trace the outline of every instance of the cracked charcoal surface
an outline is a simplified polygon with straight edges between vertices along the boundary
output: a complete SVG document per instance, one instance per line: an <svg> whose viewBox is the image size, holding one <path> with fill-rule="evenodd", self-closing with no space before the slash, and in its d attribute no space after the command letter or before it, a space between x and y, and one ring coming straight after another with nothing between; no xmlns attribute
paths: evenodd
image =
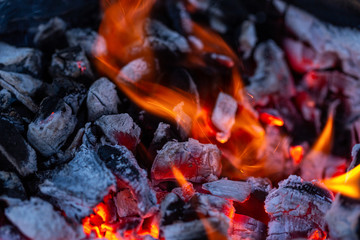
<svg viewBox="0 0 360 240"><path fill-rule="evenodd" d="M151 171L153 179L161 181L171 180L175 180L171 167L174 165L181 171L187 180L195 182L202 182L212 180L217 180L217 178L220 174L221 170L221 161L220 163L221 154L216 145L208 144L202 144L198 141L194 139L189 139L189 141L185 142L168 141L158 153L154 161Z"/></svg>
<svg viewBox="0 0 360 240"><path fill-rule="evenodd" d="M14 226L10 225L4 225L0 227L0 239L5 240L30 240L18 231Z"/></svg>
<svg viewBox="0 0 360 240"><path fill-rule="evenodd" d="M110 189L115 189L115 177L100 159L94 151L82 146L73 159L69 163L65 164L62 168L53 170L51 177L43 182L39 187L41 192L46 195L50 196L56 205L65 212L67 216L78 220L88 215L92 212L92 208L98 204L108 193Z"/></svg>
<svg viewBox="0 0 360 240"><path fill-rule="evenodd" d="M89 28L84 28L86 29L80 28L74 28L67 31L66 32L66 36L68 43L70 47L80 46L85 52L88 57L92 57L92 49L95 42L98 37L98 33L94 31Z"/></svg>
<svg viewBox="0 0 360 240"><path fill-rule="evenodd" d="M89 90L87 95L87 99L88 117L89 121L93 121L97 119L103 115L109 115L118 113L117 107L120 102L117 94L116 87L111 81L106 78L100 78L92 84Z"/></svg>
<svg viewBox="0 0 360 240"><path fill-rule="evenodd" d="M47 156L57 153L60 149L65 143L70 134L74 131L77 120L75 114L72 109L63 99L59 99L48 97L42 101L41 106L40 112L38 116L34 121L30 123L28 128L27 137L29 141L42 155Z"/></svg>
<svg viewBox="0 0 360 240"><path fill-rule="evenodd" d="M270 219L267 240L278 239L291 239L295 237L308 237L316 230L320 231L320 235L325 235L325 214L330 208L333 197L331 192L320 188L309 182L303 182L300 177L292 175L287 179L279 183L279 188L271 190L265 201L265 208L270 217Z"/></svg>
<svg viewBox="0 0 360 240"><path fill-rule="evenodd" d="M266 238L266 232L267 226L263 223L252 218L244 215L239 214L235 214L233 221L233 227L230 235L232 240L252 239L261 240L265 240Z"/></svg>
<svg viewBox="0 0 360 240"><path fill-rule="evenodd" d="M28 144L17 130L14 125L7 121L0 118L0 158L1 164L0 168L4 170L14 170L18 171L21 175L25 176L29 174L34 173L37 169L37 159L36 154L33 148Z"/></svg>
<svg viewBox="0 0 360 240"><path fill-rule="evenodd" d="M51 204L38 198L31 198L30 200L22 202L19 205L15 206L8 207L5 211L6 216L23 234L32 239L43 240L61 240L65 239L70 240L77 240L80 236L65 220L60 214L54 210Z"/></svg>
<svg viewBox="0 0 360 240"><path fill-rule="evenodd" d="M218 196L235 201L239 202L243 202L249 198L251 191L251 186L250 184L246 182L234 181L222 179L222 180L215 181L203 184L202 188L208 191L212 194Z"/></svg>
<svg viewBox="0 0 360 240"><path fill-rule="evenodd" d="M98 153L101 159L104 161L106 165L121 182L128 186L138 203L138 206L141 216L144 217L152 215L157 209L157 201L156 196L154 190L150 187L146 171L140 168L135 158L131 152L127 148L123 146L112 146L104 145L99 148Z"/></svg>

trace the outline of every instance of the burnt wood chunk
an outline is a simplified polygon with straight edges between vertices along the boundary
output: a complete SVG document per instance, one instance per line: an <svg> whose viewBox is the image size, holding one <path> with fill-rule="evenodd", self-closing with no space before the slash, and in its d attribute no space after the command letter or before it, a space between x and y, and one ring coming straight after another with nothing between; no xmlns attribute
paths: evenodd
<svg viewBox="0 0 360 240"><path fill-rule="evenodd" d="M251 191L251 186L248 182L235 181L222 179L220 180L202 184L202 188L208 191L212 194L221 197L235 201L239 202L243 202L249 198Z"/></svg>
<svg viewBox="0 0 360 240"><path fill-rule="evenodd" d="M97 119L103 115L107 115L119 113L117 108L120 102L119 98L117 94L116 87L111 81L103 77L94 82L91 86L89 90L87 95L87 99L88 117L89 121L93 121Z"/></svg>
<svg viewBox="0 0 360 240"><path fill-rule="evenodd" d="M38 107L36 103L32 99L32 97L35 97L36 93L43 87L43 83L39 80L34 78L29 75L11 72L0 71L0 86L15 95L15 97L31 111L34 112L38 111Z"/></svg>
<svg viewBox="0 0 360 240"><path fill-rule="evenodd" d="M258 103L265 104L269 101L268 96L273 95L288 98L292 97L295 93L295 89L293 79L289 69L285 60L283 51L279 48L273 40L269 40L260 44L259 44L255 50L254 55L257 65L257 67L254 75L249 79L250 83L247 87L247 91L254 96L254 100Z"/></svg>
<svg viewBox="0 0 360 240"><path fill-rule="evenodd" d="M59 99L52 97L47 97L42 101L40 111L37 117L34 121L30 123L28 128L27 137L32 146L38 150L42 155L46 156L50 156L58 152L65 143L70 134L74 131L77 121L77 119L73 110L70 105L65 102L64 99ZM73 101L72 104L76 104Z"/></svg>
<svg viewBox="0 0 360 240"><path fill-rule="evenodd" d="M5 214L8 219L26 236L32 239L43 240L61 240L65 239L70 240L75 240L82 236L66 222L64 218L59 213L54 210L52 205L45 201L38 198L31 198L30 200L22 202L17 205L9 207L5 210Z"/></svg>
<svg viewBox="0 0 360 240"><path fill-rule="evenodd" d="M0 53L1 51L0 60L0 70L28 74L36 77L40 75L41 71L41 61L42 53L38 50L30 48L17 48L2 42L0 42Z"/></svg>
<svg viewBox="0 0 360 240"><path fill-rule="evenodd" d="M80 28L74 28L67 31L66 30L66 35L67 41L70 47L80 46L85 52L88 57L91 57L92 55L93 46L98 36L97 32L94 31L89 28L84 28L86 29Z"/></svg>
<svg viewBox="0 0 360 240"><path fill-rule="evenodd" d="M360 223L360 201L357 199L349 198L338 193L330 209L326 214L325 218L329 229L329 238L337 240L344 240L359 239L360 235L359 233ZM348 171L357 166L360 162L360 144L358 144L353 147L352 154L353 159L348 169Z"/></svg>
<svg viewBox="0 0 360 240"><path fill-rule="evenodd" d="M265 240L266 238L266 232L267 226L263 223L259 221L245 215L237 214L235 214L233 221L233 225L230 236L232 240L252 239L261 240Z"/></svg>
<svg viewBox="0 0 360 240"><path fill-rule="evenodd" d="M117 213L120 218L125 217L134 216L138 216L139 214L137 203L137 202L129 189L124 189L119 191L114 199L115 205L116 205Z"/></svg>
<svg viewBox="0 0 360 240"><path fill-rule="evenodd" d="M151 171L153 179L160 181L175 180L172 169L173 166L177 167L188 181L197 182L203 182L213 180L217 180L221 170L221 153L217 146L212 144L202 144L198 141L190 138L187 142L182 142L170 141L164 145L164 146L158 153L154 161Z"/></svg>
<svg viewBox="0 0 360 240"><path fill-rule="evenodd" d="M155 20L151 20L147 22L146 30L148 35L147 39L155 51L168 51L172 53L185 53L190 52L190 47L187 41L183 36L176 32L170 29L159 21Z"/></svg>
<svg viewBox="0 0 360 240"><path fill-rule="evenodd" d="M325 223L325 214L330 208L333 197L331 192L316 186L312 183L303 181L300 177L292 175L289 178L279 183L278 189L274 189L270 192L265 201L265 211L269 214L270 218L267 240L274 240L300 238L308 238L316 231L319 236L326 236Z"/></svg>
<svg viewBox="0 0 360 240"><path fill-rule="evenodd" d="M56 48L59 49L66 47L67 44L65 36L66 26L67 25L62 19L58 17L54 17L44 24L40 24L34 37L34 43L36 46L44 51L54 51Z"/></svg>
<svg viewBox="0 0 360 240"><path fill-rule="evenodd" d="M156 211L157 207L157 201L155 193L153 189L151 188L148 180L146 171L140 168L135 158L131 152L126 147L117 145L115 146L103 145L98 150L99 157L104 161L106 165L113 173L119 181L129 188L135 199L136 199L138 208L141 216L146 217L152 215Z"/></svg>
<svg viewBox="0 0 360 240"><path fill-rule="evenodd" d="M96 206L108 193L110 189L115 189L116 180L111 172L99 158L95 152L82 146L80 150L77 153L73 160L63 166L62 168L53 170L51 177L45 180L39 187L42 193L51 197L51 198L58 207L65 212L68 217L79 220L92 212L92 208Z"/></svg>
<svg viewBox="0 0 360 240"><path fill-rule="evenodd" d="M16 174L12 172L8 172L0 171L0 198L5 197L14 198L18 198L24 200L27 196L24 188L22 183L19 178Z"/></svg>
<svg viewBox="0 0 360 240"><path fill-rule="evenodd" d="M72 47L64 49L53 54L51 64L49 71L53 78L60 78L65 77L73 79L79 79L83 78L92 80L94 77L93 73L91 69L90 64L84 52L80 46L75 46L77 47Z"/></svg>
<svg viewBox="0 0 360 240"><path fill-rule="evenodd" d="M0 119L0 156L1 164L0 168L4 170L14 170L18 171L21 175L25 176L34 172L37 171L37 159L36 154L33 148L26 142L22 136L12 124L6 120Z"/></svg>
<svg viewBox="0 0 360 240"><path fill-rule="evenodd" d="M99 126L110 143L114 145L118 144L126 147L131 151L135 150L136 146L139 144L140 140L141 129L140 128L127 113L122 113L124 114L120 114L103 116L96 121L95 125Z"/></svg>

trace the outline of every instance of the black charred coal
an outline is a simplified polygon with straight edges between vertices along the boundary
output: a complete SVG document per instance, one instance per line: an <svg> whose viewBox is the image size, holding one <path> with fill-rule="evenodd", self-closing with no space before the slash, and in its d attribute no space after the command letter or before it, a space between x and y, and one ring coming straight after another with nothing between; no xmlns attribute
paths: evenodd
<svg viewBox="0 0 360 240"><path fill-rule="evenodd" d="M156 211L157 207L157 201L155 193L153 189L151 188L148 180L146 171L140 168L135 158L131 152L127 148L123 146L112 146L104 145L99 148L98 153L100 158L105 162L107 167L110 169L120 182L121 182L130 189L132 193L138 204L139 211L141 216L144 217L150 216Z"/></svg>
<svg viewBox="0 0 360 240"><path fill-rule="evenodd" d="M118 113L118 105L121 104L117 94L116 87L111 81L106 78L100 78L92 84L88 92L87 98L88 118L89 121L93 121L97 119L103 115L109 115Z"/></svg>
<svg viewBox="0 0 360 240"><path fill-rule="evenodd" d="M80 231L75 229L67 223L65 219L61 216L59 212L56 212L51 204L39 198L31 198L30 200L21 202L17 205L10 206L4 211L7 217L22 233L31 239L44 240L60 240L64 239L73 240L83 237Z"/></svg>
<svg viewBox="0 0 360 240"><path fill-rule="evenodd" d="M36 46L42 50L48 52L52 52L56 49L61 49L66 47L67 43L65 35L66 28L66 24L61 18L57 17L50 19L47 23L39 25L36 33L34 38L34 42L35 46Z"/></svg>
<svg viewBox="0 0 360 240"><path fill-rule="evenodd" d="M49 70L50 73L53 78L62 78L62 77L79 80L80 82L85 80L90 81L94 79L94 76L89 62L86 56L84 50L79 46L75 46L77 47L72 47L61 50L52 55L52 61Z"/></svg>
<svg viewBox="0 0 360 240"><path fill-rule="evenodd" d="M26 193L23 185L19 178L16 174L12 172L8 172L0 171L0 198L5 197L14 198L18 198L24 200L28 197Z"/></svg>
<svg viewBox="0 0 360 240"><path fill-rule="evenodd" d="M319 236L326 236L325 221L325 214L330 208L333 198L332 193L324 189L319 188L312 183L303 181L300 177L292 175L289 178L279 183L279 188L271 191L265 201L265 211L269 214L270 218L267 240L278 239L290 239L298 237L310 237L316 230Z"/></svg>
<svg viewBox="0 0 360 240"><path fill-rule="evenodd" d="M0 70L28 74L37 77L41 74L41 61L42 53L38 50L30 48L17 48L2 42L0 42L0 52L2 53L0 57Z"/></svg>
<svg viewBox="0 0 360 240"><path fill-rule="evenodd" d="M40 80L34 78L29 75L11 72L0 71L0 86L6 89L13 94L14 94L16 98L30 110L34 112L38 111L38 105L34 102L32 98L34 98L41 91L44 86Z"/></svg>
<svg viewBox="0 0 360 240"><path fill-rule="evenodd" d="M77 153L74 159L60 168L53 171L49 178L44 181L39 187L41 192L46 195L50 196L52 200L59 208L65 212L68 217L79 220L92 212L92 208L96 206L108 193L110 189L115 190L116 179L111 172L99 158L95 152L86 148L84 145Z"/></svg>
<svg viewBox="0 0 360 240"><path fill-rule="evenodd" d="M2 133L0 136L0 150L1 170L16 170L20 174L24 176L33 173L37 170L37 161L36 154L33 148L26 142L22 136L12 124L6 120L0 119L0 132Z"/></svg>

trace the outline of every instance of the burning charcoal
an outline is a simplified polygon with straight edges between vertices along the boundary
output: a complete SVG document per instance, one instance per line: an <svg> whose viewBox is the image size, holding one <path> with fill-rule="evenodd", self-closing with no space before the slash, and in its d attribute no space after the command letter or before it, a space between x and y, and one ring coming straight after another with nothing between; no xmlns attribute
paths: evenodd
<svg viewBox="0 0 360 240"><path fill-rule="evenodd" d="M0 239L5 240L28 240L28 238L27 238L20 233L14 226L10 225L4 225L0 227Z"/></svg>
<svg viewBox="0 0 360 240"><path fill-rule="evenodd" d="M188 222L179 222L169 225L162 227L163 235L166 240L183 240L206 239L227 239L227 230L226 226L224 226L220 220L216 218L211 217L209 218L203 218L200 220L195 220Z"/></svg>
<svg viewBox="0 0 360 240"><path fill-rule="evenodd" d="M190 138L188 142L183 142L169 141L158 153L154 161L151 171L153 179L160 181L175 180L172 169L173 165L181 171L187 181L188 180L194 182L203 182L217 179L221 171L221 153L217 146L212 144L202 144L198 141Z"/></svg>
<svg viewBox="0 0 360 240"><path fill-rule="evenodd" d="M272 185L270 180L266 178L259 178L249 177L246 182L251 186L251 193L254 194L259 193L263 193L267 195L271 190L272 189Z"/></svg>
<svg viewBox="0 0 360 240"><path fill-rule="evenodd" d="M338 193L331 206L330 210L327 212L325 217L329 230L329 235L331 239L347 239L345 240L358 239L359 237L359 229L360 221L359 223L360 211L360 201L357 199L350 198L342 195ZM358 144L353 147L352 154L353 159L348 169L348 171L357 166L360 162L360 145Z"/></svg>
<svg viewBox="0 0 360 240"><path fill-rule="evenodd" d="M151 20L148 22L147 31L148 37L147 39L152 47L153 47L155 51L162 51L166 50L172 53L180 52L181 53L186 53L190 51L190 47L186 39L178 33L170 29L162 23L156 20Z"/></svg>
<svg viewBox="0 0 360 240"><path fill-rule="evenodd" d="M117 144L126 146L130 150L134 151L140 140L141 129L139 127L127 113L122 114L112 115L103 116L96 121L95 125L99 126L108 140L109 140L111 144L115 145Z"/></svg>
<svg viewBox="0 0 360 240"><path fill-rule="evenodd" d="M38 116L29 126L27 134L27 138L31 143L41 154L45 156L49 156L55 153L59 152L60 148L64 145L69 135L74 131L77 120L75 114L72 109L63 99L59 99L48 97L43 100L41 104L40 112Z"/></svg>
<svg viewBox="0 0 360 240"><path fill-rule="evenodd" d="M343 72L360 78L359 62L360 62L360 49L359 45L360 41L360 35L359 30L335 26L323 22L306 12L291 5L286 9L285 20L286 27L292 31L299 39L309 44L314 50L320 54L335 54L341 60ZM282 3L284 2L278 1L277 7L281 8Z"/></svg>
<svg viewBox="0 0 360 240"><path fill-rule="evenodd" d="M64 49L55 53L52 57L51 65L49 70L53 78L60 78L67 77L73 79L78 79L84 77L90 79L94 78L89 62L85 55L84 51L78 46Z"/></svg>
<svg viewBox="0 0 360 240"><path fill-rule="evenodd" d="M149 184L146 171L140 168L135 158L131 152L127 148L123 146L112 146L104 145L99 148L98 153L101 159L105 162L107 167L112 171L119 181L129 188L135 199L141 216L146 217L152 215L156 211L157 205L156 206L157 201L155 193Z"/></svg>
<svg viewBox="0 0 360 240"><path fill-rule="evenodd" d="M221 142L225 142L230 138L232 126L234 125L235 121L235 116L237 109L237 101L229 95L224 93L220 92L217 99L215 107L213 111L211 119L213 124L222 132L217 132L216 138Z"/></svg>
<svg viewBox="0 0 360 240"><path fill-rule="evenodd" d="M34 103L31 97L35 97L36 93L43 87L43 83L39 80L32 77L28 75L15 73L11 72L0 71L0 86L6 89L15 95L18 100L22 103L30 110L35 113L38 110L38 106Z"/></svg>
<svg viewBox="0 0 360 240"><path fill-rule="evenodd" d="M65 212L67 216L78 220L90 214L93 208L108 194L109 190L115 188L115 179L113 175L105 165L98 157L94 151L82 146L79 152L76 154L75 158L61 168L53 170L51 177L43 182L39 187L41 192L46 195L50 196L57 206Z"/></svg>
<svg viewBox="0 0 360 240"><path fill-rule="evenodd" d="M29 74L35 77L39 76L41 72L41 59L42 55L41 52L35 49L27 48L17 48L2 42L0 42L0 50L1 54L0 59L0 69L5 71L21 73Z"/></svg>
<svg viewBox="0 0 360 240"><path fill-rule="evenodd" d="M301 73L305 73L311 70L320 69L324 69L329 68L335 66L337 60L336 55L330 52L321 53L314 50L310 47L306 46L303 42L293 40L289 38L284 40L284 46L285 52L293 69Z"/></svg>
<svg viewBox="0 0 360 240"><path fill-rule="evenodd" d="M66 47L66 40L65 36L66 24L61 18L56 17L51 19L47 22L47 23L39 25L36 33L34 39L34 44L41 49L47 51L52 51L56 49L54 48L60 49Z"/></svg>
<svg viewBox="0 0 360 240"><path fill-rule="evenodd" d="M118 76L118 78L122 79L131 83L135 83L139 81L145 77L147 75L151 73L151 67L149 63L143 58L139 58L129 62L129 63L122 68Z"/></svg>
<svg viewBox="0 0 360 240"><path fill-rule="evenodd" d="M84 29L82 28L75 28L67 31L66 32L66 36L68 43L70 47L80 46L85 52L88 57L92 57L92 50L96 40L98 36L97 32L94 31L89 28Z"/></svg>
<svg viewBox="0 0 360 240"><path fill-rule="evenodd" d="M80 231L73 229L58 212L56 212L51 204L38 198L32 198L28 201L25 201L16 206L9 207L5 210L5 214L7 217L23 234L32 239L43 240L61 240L65 239L70 240L75 240L81 238L83 234L80 234Z"/></svg>
<svg viewBox="0 0 360 240"><path fill-rule="evenodd" d="M5 197L14 198L18 198L23 200L26 199L26 193L22 183L18 177L15 173L9 172L0 171L0 198Z"/></svg>
<svg viewBox="0 0 360 240"><path fill-rule="evenodd" d="M249 80L251 84L247 87L247 91L253 95L255 100L259 103L264 104L268 103L268 95L274 95L281 96L285 98L289 98L294 95L295 91L294 86L293 79L287 65L283 55L284 55L283 51L276 45L274 41L269 40L265 42L260 44L259 44L255 50L254 57L257 64L257 68L255 73Z"/></svg>
<svg viewBox="0 0 360 240"><path fill-rule="evenodd" d="M243 58L248 59L257 42L257 38L255 25L253 21L252 21L247 20L243 22L241 26L241 34L239 38L239 40L240 50L241 50L243 54Z"/></svg>
<svg viewBox="0 0 360 240"><path fill-rule="evenodd" d="M192 126L192 119L184 110L184 102L180 102L180 103L176 105L173 109L173 110L176 115L175 119L177 123L177 128L180 133L181 138L183 139L187 139L190 134L190 133Z"/></svg>
<svg viewBox="0 0 360 240"><path fill-rule="evenodd" d="M316 230L320 237L321 236L326 236L325 225L325 214L330 208L333 197L331 192L320 188L309 182L302 181L300 177L292 175L289 178L279 183L279 188L272 190L265 200L265 208L270 217L268 235L267 240L278 239L309 238Z"/></svg>
<svg viewBox="0 0 360 240"><path fill-rule="evenodd" d="M191 17L185 6L183 2L177 1L168 1L166 2L167 10L172 21L172 24L175 30L181 34L184 35L191 33L193 25Z"/></svg>
<svg viewBox="0 0 360 240"><path fill-rule="evenodd" d="M137 207L137 202L134 198L130 190L128 189L123 189L125 190L121 190L116 194L115 203L117 209L117 213L120 218L123 217L135 216L139 215L138 206Z"/></svg>
<svg viewBox="0 0 360 240"><path fill-rule="evenodd" d="M93 121L97 119L103 115L115 114L118 112L117 107L120 102L116 90L116 86L110 81L106 78L100 78L92 84L89 90L87 97L87 101L88 115L89 121Z"/></svg>
<svg viewBox="0 0 360 240"><path fill-rule="evenodd" d="M0 119L0 153L1 169L8 170L16 169L21 175L25 176L34 172L37 171L37 161L36 154L34 150L24 139L14 126L6 120Z"/></svg>
<svg viewBox="0 0 360 240"><path fill-rule="evenodd" d="M266 238L266 230L267 226L263 223L252 218L244 215L239 214L235 214L233 221L233 228L231 234L231 239L233 240L252 239L261 240L265 240Z"/></svg>
<svg viewBox="0 0 360 240"><path fill-rule="evenodd" d="M202 188L208 191L212 194L218 196L235 201L239 202L243 202L249 198L251 192L251 188L250 184L246 182L234 181L222 179L222 180L215 181L203 184Z"/></svg>
<svg viewBox="0 0 360 240"><path fill-rule="evenodd" d="M0 92L0 109L3 110L7 108L11 105L12 99L11 93L7 90L5 89L1 89Z"/></svg>
<svg viewBox="0 0 360 240"><path fill-rule="evenodd" d="M152 151L160 150L166 142L170 141L171 135L170 130L171 132L171 126L168 124L161 122L160 122L154 134L154 136L150 145L151 152Z"/></svg>

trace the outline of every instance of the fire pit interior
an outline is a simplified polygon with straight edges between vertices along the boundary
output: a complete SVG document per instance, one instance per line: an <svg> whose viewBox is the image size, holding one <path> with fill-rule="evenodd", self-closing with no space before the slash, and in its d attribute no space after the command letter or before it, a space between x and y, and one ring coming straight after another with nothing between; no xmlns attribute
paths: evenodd
<svg viewBox="0 0 360 240"><path fill-rule="evenodd" d="M285 240L289 239L332 240L348 240L360 238L360 73L360 2L355 0L309 1L253 0L52 0L0 0L0 240L83 240L164 239L168 240L223 239Z"/></svg>

